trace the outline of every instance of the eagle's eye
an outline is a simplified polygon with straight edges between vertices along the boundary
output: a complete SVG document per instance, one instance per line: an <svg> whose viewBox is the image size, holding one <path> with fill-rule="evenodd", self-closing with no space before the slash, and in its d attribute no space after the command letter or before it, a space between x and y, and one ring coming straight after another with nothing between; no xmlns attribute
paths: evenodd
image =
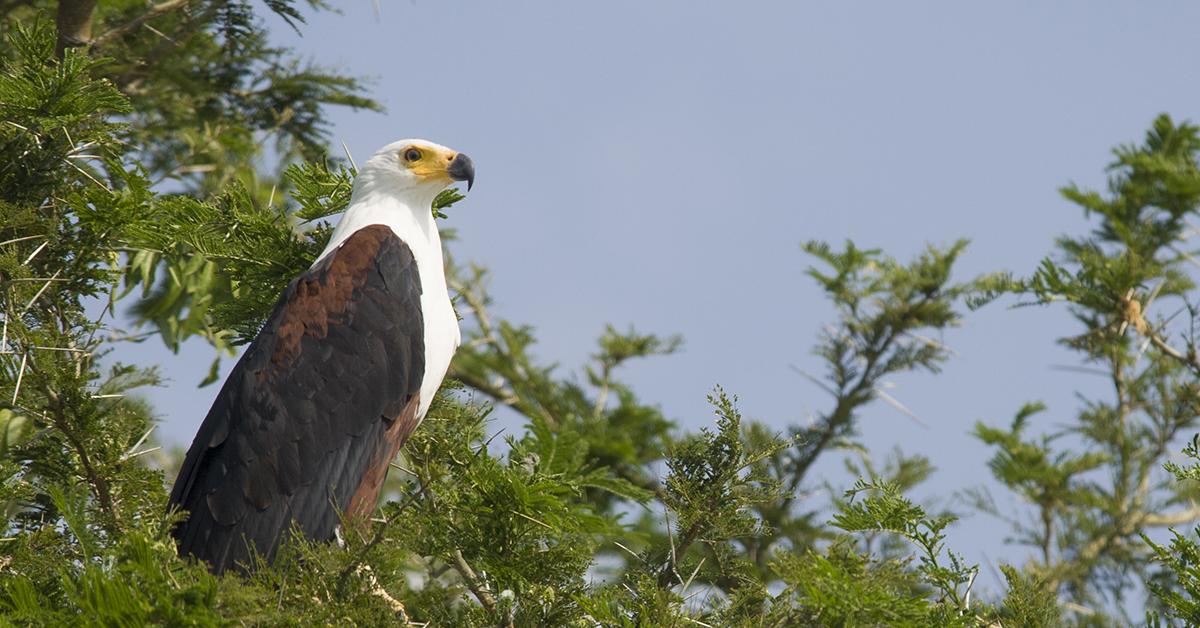
<svg viewBox="0 0 1200 628"><path fill-rule="evenodd" d="M404 159L408 162L415 162L420 160L422 156L421 151L415 148L408 148L404 153Z"/></svg>

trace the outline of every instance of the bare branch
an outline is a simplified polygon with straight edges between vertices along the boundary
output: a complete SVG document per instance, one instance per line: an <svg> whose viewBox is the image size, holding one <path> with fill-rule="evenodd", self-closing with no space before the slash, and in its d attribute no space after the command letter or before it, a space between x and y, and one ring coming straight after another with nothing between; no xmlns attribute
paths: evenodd
<svg viewBox="0 0 1200 628"><path fill-rule="evenodd" d="M456 549L453 555L453 565L455 569L462 577L468 588L480 603L491 613L496 614L499 610L496 600L486 588L478 576L465 560L461 551ZM514 619L510 616L505 619L505 628L512 628Z"/></svg>
<svg viewBox="0 0 1200 628"><path fill-rule="evenodd" d="M1200 505L1193 504L1190 508L1178 512L1161 514L1150 513L1145 516L1143 520L1143 524L1148 527L1170 527L1188 524L1200 519Z"/></svg>
<svg viewBox="0 0 1200 628"><path fill-rule="evenodd" d="M1200 362L1194 352L1185 354L1172 347L1155 332L1149 331L1146 336L1152 344L1166 355L1179 362L1194 372L1200 375Z"/></svg>

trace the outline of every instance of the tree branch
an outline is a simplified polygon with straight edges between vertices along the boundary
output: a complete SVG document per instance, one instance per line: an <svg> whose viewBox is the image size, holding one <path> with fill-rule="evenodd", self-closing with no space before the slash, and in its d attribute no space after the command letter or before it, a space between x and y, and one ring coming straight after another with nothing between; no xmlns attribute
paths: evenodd
<svg viewBox="0 0 1200 628"><path fill-rule="evenodd" d="M1200 361L1194 352L1189 351L1189 353L1185 354L1172 347L1156 333L1151 331L1146 334L1153 345L1165 354L1184 365L1195 373L1200 375Z"/></svg>
<svg viewBox="0 0 1200 628"><path fill-rule="evenodd" d="M1193 522L1200 518L1200 505L1193 505L1189 508L1178 512L1163 514L1157 514L1151 513L1146 515L1143 519L1143 525L1149 527L1169 527L1181 525Z"/></svg>
<svg viewBox="0 0 1200 628"><path fill-rule="evenodd" d="M678 559L686 552L699 536L703 529L700 520L692 523L681 538L678 546L672 545L671 552L667 559L665 564L657 579L658 586L665 589L672 586L677 582L683 583L682 577L678 574L677 567Z"/></svg>
<svg viewBox="0 0 1200 628"><path fill-rule="evenodd" d="M98 48L112 41L123 37L141 28L147 21L162 15L186 7L191 0L169 0L159 4L153 5L145 12L122 25L109 30L94 39L91 43L91 48Z"/></svg>
<svg viewBox="0 0 1200 628"><path fill-rule="evenodd" d="M367 553L383 541L389 528L424 491L424 484L421 488L400 505L395 513L378 525L372 539L363 545L351 563L345 567L339 575L337 587L339 593L344 592L345 586L351 574L358 573L364 565Z"/></svg>
<svg viewBox="0 0 1200 628"><path fill-rule="evenodd" d="M490 613L495 614L499 613L499 608L495 599L484 587L476 573L465 560L461 551L456 549L452 555L454 568L461 576L469 589L476 598ZM504 627L513 628L513 619L510 615L504 619Z"/></svg>

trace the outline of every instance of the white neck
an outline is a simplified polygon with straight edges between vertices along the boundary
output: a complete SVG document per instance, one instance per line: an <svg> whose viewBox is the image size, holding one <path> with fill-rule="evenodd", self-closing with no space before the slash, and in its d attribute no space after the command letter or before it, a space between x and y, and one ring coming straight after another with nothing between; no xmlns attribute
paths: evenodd
<svg viewBox="0 0 1200 628"><path fill-rule="evenodd" d="M401 187L394 182L394 177L380 176L371 168L366 168L356 177L349 207L335 229L326 247L317 258L318 262L340 246L344 241L361 228L374 224L388 225L402 241L409 245L418 261L426 254L436 255L439 277L443 273L441 264L442 254L440 237L432 213L431 204L440 190L432 186L423 188ZM424 267L421 276L424 284Z"/></svg>
<svg viewBox="0 0 1200 628"><path fill-rule="evenodd" d="M431 208L432 201L443 187L402 188L394 182L394 177L372 175L371 169L365 167L356 180L349 208L335 229L327 246L314 264L335 251L355 232L370 225L386 225L411 249L418 268L421 284L421 305L424 322L425 372L421 387L419 416L423 417L433 399L461 339L457 318L452 306L446 282L442 246Z"/></svg>

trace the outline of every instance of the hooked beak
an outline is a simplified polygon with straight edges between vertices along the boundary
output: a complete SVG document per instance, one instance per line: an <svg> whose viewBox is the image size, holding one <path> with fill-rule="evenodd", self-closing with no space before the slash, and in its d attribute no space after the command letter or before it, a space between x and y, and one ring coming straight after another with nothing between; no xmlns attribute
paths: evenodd
<svg viewBox="0 0 1200 628"><path fill-rule="evenodd" d="M447 173L453 181L466 181L469 192L474 182L475 173L473 164L470 158L466 154L458 153L450 163L447 169Z"/></svg>

